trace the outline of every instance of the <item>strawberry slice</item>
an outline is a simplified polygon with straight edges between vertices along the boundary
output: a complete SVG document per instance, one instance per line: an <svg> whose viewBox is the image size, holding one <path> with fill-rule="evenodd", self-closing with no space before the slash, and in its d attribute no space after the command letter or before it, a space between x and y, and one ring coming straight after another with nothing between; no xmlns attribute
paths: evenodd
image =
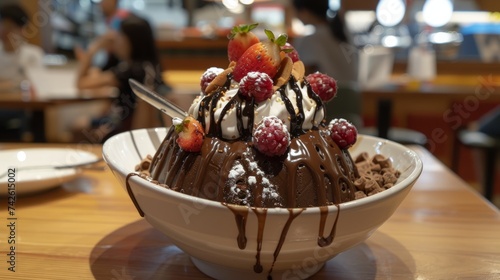
<svg viewBox="0 0 500 280"><path fill-rule="evenodd" d="M202 146L204 137L204 131L202 125L197 120L190 116L188 116L183 120L176 118L173 119L173 123L175 127L175 131L178 133L178 137L176 141L180 148L186 151L191 152L199 152Z"/></svg>
<svg viewBox="0 0 500 280"><path fill-rule="evenodd" d="M281 34L277 39L270 30L264 30L269 40L270 41L260 42L249 47L238 60L233 72L233 77L236 82L238 82L250 72L259 72L268 74L273 79L279 69L281 58L280 54L282 45L283 47L289 37L285 34Z"/></svg>
<svg viewBox="0 0 500 280"><path fill-rule="evenodd" d="M227 53L228 51L228 57L230 62L234 61L236 62L249 47L259 42L259 38L253 33L250 31L256 28L259 25L257 24L245 25L241 25L233 27L230 34L227 36L230 40L228 44Z"/></svg>

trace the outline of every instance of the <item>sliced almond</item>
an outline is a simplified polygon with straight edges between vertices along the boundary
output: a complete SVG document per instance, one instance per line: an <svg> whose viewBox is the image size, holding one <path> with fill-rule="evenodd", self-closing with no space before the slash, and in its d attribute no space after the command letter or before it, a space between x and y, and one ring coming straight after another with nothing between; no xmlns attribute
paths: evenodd
<svg viewBox="0 0 500 280"><path fill-rule="evenodd" d="M302 61L299 60L294 63L293 64L292 74L297 81L301 81L304 77L305 73L305 67Z"/></svg>
<svg viewBox="0 0 500 280"><path fill-rule="evenodd" d="M292 73L293 63L291 59L287 56L285 56L281 61L280 68L278 72L275 76L274 85L273 87L274 91L278 90L278 89L289 81L290 76Z"/></svg>
<svg viewBox="0 0 500 280"><path fill-rule="evenodd" d="M226 70L225 70L218 75L217 76L207 87L205 91L207 95L210 95L211 93L219 88L224 86L227 81L227 75L233 72L236 62L233 61Z"/></svg>

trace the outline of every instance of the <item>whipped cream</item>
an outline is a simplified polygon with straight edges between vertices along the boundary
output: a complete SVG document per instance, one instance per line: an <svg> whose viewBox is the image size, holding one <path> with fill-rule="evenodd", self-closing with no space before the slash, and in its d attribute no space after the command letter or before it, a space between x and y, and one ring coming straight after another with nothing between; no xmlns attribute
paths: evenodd
<svg viewBox="0 0 500 280"><path fill-rule="evenodd" d="M258 124L265 116L275 116L282 120L290 131L290 115L278 90L270 98L262 102L256 104L254 122L254 126ZM300 93L302 96L302 104L304 115L304 121L302 125L302 130L308 130L319 125L324 118L324 110L320 110L316 113L317 104L315 100L309 97L306 85L300 88ZM234 139L238 139L240 135L237 128L237 119L236 108L232 108L226 112L221 125L223 138L229 140ZM223 109L228 102L238 93L238 85L234 83L230 90L226 91L223 98L219 99L216 105L214 116L218 120ZM289 100L290 100L296 113L299 113L297 102L296 94L288 82L285 91ZM200 104L203 99L204 95L199 95L193 102L189 109L188 113L196 118L199 111ZM211 108L205 112L205 132L210 131L210 112L215 108ZM243 123L245 128L247 128L248 118L243 116Z"/></svg>

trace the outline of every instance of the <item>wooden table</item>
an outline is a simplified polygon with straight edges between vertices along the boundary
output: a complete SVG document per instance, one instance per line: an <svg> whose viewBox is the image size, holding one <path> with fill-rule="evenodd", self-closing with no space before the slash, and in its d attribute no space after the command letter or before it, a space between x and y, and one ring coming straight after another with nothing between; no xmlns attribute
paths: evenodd
<svg viewBox="0 0 500 280"><path fill-rule="evenodd" d="M79 178L56 189L35 195L17 198L16 205L16 272L8 272L7 253L7 199L0 199L0 222L4 224L0 228L0 278L7 279L208 279L191 264L188 256L171 243L169 239L153 228L139 216L123 187L119 185L110 170L103 171L85 171ZM474 279L498 279L500 275L500 212L490 204L424 149L419 147L412 147L422 158L424 165L423 173L408 196L394 215L365 242L329 261L312 279L451 279L455 278ZM0 149L28 147L76 147L99 155L102 149L99 145L0 144Z"/></svg>
<svg viewBox="0 0 500 280"><path fill-rule="evenodd" d="M118 92L115 88L108 87L94 90L85 90L80 92L76 95L69 96L66 98L60 96L52 98L42 98L37 95L36 91L24 92L16 90L5 92L0 92L0 109L10 109L25 110L28 120L28 130L33 136L33 142L60 142L59 136L60 132L53 123L58 118L62 118L58 114L58 110L66 106L79 106L85 103L91 106L103 107L102 102L109 102L112 98L116 97Z"/></svg>

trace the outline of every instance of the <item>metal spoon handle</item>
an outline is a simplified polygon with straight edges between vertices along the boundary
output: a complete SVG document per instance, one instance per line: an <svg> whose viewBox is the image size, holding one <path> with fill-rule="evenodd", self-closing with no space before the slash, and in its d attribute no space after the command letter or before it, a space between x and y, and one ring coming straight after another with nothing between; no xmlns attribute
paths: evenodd
<svg viewBox="0 0 500 280"><path fill-rule="evenodd" d="M159 94L145 87L145 86L133 79L129 79L129 83L134 93L139 97L150 104L158 109L162 112L173 118L179 118L184 119L189 114L176 105L169 101L165 99Z"/></svg>

